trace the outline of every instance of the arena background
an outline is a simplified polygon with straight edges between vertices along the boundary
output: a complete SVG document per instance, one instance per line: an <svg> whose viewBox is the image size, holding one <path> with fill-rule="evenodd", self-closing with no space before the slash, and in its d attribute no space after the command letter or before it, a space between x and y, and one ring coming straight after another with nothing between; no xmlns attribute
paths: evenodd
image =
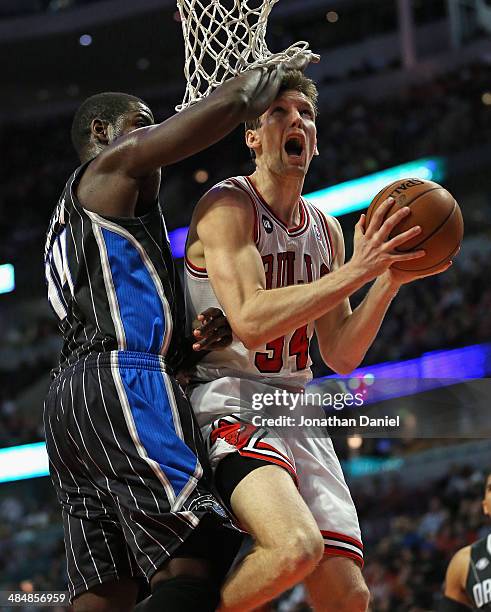
<svg viewBox="0 0 491 612"><path fill-rule="evenodd" d="M491 467L491 416L487 416L491 367L491 176L491 2L487 0L281 0L271 16L268 43L277 51L300 39L308 40L323 61L308 72L320 85L319 157L315 159L306 182L305 194L325 190L316 196L323 205L340 204L337 214L343 227L350 257L352 230L359 214L354 209L377 192L372 174L389 169L379 180L390 183L393 167L416 161L402 175L417 171L446 185L462 206L467 231L462 251L449 273L403 287L361 369L344 383L353 389L390 379L393 386L383 383L372 411L391 409L405 415L403 432L335 439L360 516L367 558L365 576L372 592L372 612L431 611L437 607L447 561L456 550L491 531L481 514L483 477ZM126 91L144 97L160 121L171 114L184 92L182 28L172 0L1 0L0 5L0 52L2 59L0 110L0 328L0 590L65 590L65 562L59 512L46 470L43 451L42 406L51 367L56 363L60 342L44 293L42 254L44 233L62 187L78 163L69 141L70 116L85 97L102 90ZM162 194L175 255L182 269L182 240L196 199L217 180L252 170L239 129L227 139L199 155L166 170ZM301 585L274 605L278 610L299 612L308 609ZM318 378L330 374L317 358L314 370ZM370 177L351 185L345 182Z"/></svg>

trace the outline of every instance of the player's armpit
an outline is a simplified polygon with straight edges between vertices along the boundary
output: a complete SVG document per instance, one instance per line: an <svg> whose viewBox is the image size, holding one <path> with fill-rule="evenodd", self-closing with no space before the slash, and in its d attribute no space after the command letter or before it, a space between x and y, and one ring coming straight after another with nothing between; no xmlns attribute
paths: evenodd
<svg viewBox="0 0 491 612"><path fill-rule="evenodd" d="M336 270L345 263L345 246L343 232L339 221L334 217L329 215L325 215L321 212L329 229L329 234L332 240L333 258L332 271Z"/></svg>
<svg viewBox="0 0 491 612"><path fill-rule="evenodd" d="M346 360L347 351L346 347L338 345L338 334L344 323L352 313L349 299L347 298L337 306L315 321L315 328L320 352L324 362L337 373L342 374L348 373L352 370L351 363ZM330 217L326 220L330 227L333 244L334 259L331 272L339 268L345 263L345 250L344 239L341 227L338 221L334 217Z"/></svg>
<svg viewBox="0 0 491 612"><path fill-rule="evenodd" d="M445 597L455 601L466 606L471 606L471 603L466 593L465 588L470 561L470 545L459 550L454 556L450 562L446 572L444 592Z"/></svg>
<svg viewBox="0 0 491 612"><path fill-rule="evenodd" d="M386 313L398 290L385 274L380 274L359 306L352 312L346 301L336 311L332 317L327 316L317 323L316 327L322 356L327 364L340 374L347 374L360 365L376 337ZM345 270L350 264L346 264L341 271ZM358 233L362 228L358 224ZM359 265L363 270L363 261Z"/></svg>

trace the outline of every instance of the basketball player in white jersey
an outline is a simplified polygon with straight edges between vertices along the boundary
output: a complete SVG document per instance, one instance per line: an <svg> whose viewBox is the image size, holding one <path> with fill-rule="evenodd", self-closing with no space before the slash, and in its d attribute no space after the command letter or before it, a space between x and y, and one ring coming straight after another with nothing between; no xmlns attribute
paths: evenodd
<svg viewBox="0 0 491 612"><path fill-rule="evenodd" d="M322 214L301 197L305 175L316 149L316 89L313 82L294 70L285 77L277 99L257 121L246 125L246 142L255 157L256 169L250 177L235 177L216 186L203 197L195 211L188 239L186 269L186 295L189 320L206 307L221 305L227 314L236 339L226 351L206 355L195 372L191 400L208 444L218 490L242 528L253 536L254 546L222 588L221 612L243 611L257 608L301 580L305 580L315 611L365 612L370 596L362 576L363 548L356 512L330 439L325 435L284 438L271 436L275 432L253 424L247 403L252 393L271 393L279 389L302 389L311 378L309 342L315 330L323 360L334 370L345 375L360 363L377 333L384 316L400 285L416 277L390 268L393 263L421 257L425 252L399 253L396 248L422 231L417 226L389 240L390 231L409 213L408 207L383 220L392 203L389 199L379 208L367 230L363 214L355 229L354 253L350 262L344 264L344 242L339 222ZM348 297L362 286L376 279L362 304L352 313Z"/></svg>

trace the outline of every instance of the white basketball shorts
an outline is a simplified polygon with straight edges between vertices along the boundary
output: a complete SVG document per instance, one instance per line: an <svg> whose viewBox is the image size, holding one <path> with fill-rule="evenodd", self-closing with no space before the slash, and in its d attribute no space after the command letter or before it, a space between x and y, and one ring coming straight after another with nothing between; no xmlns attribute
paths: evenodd
<svg viewBox="0 0 491 612"><path fill-rule="evenodd" d="M281 466L291 474L301 495L312 513L324 538L326 554L332 556L346 556L363 566L363 547L357 513L331 440L326 429L311 427L307 430L287 431L288 427L270 427L261 420L267 415L252 408L251 398L266 394L274 394L276 387L253 380L224 377L193 386L190 395L192 405L197 415L208 450L211 465L214 470L220 461L229 454L237 452L242 456L261 460Z"/></svg>

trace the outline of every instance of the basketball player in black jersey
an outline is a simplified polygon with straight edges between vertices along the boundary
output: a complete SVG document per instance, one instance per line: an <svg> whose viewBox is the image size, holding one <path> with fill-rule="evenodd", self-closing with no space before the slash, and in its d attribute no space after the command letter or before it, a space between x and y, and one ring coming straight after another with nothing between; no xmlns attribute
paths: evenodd
<svg viewBox="0 0 491 612"><path fill-rule="evenodd" d="M156 126L150 108L138 98L118 93L99 94L88 99L77 112L72 126L72 140L82 163L68 181L52 217L45 248L45 270L49 301L57 317L64 342L59 366L54 375L45 406L45 428L52 480L62 507L70 593L75 612L123 612L133 610L138 591L137 580L143 576L151 584L152 594L144 610L175 612L214 610L219 598L219 585L206 557L219 550L216 531L224 521L222 509L207 488L207 465L189 404L173 376L183 357L184 307L158 197L162 167L177 162L217 142L239 124L262 114L277 94L286 66L248 71L222 85L202 101ZM294 62L303 69L313 57L307 53ZM214 538L205 548L202 542Z"/></svg>
<svg viewBox="0 0 491 612"><path fill-rule="evenodd" d="M477 610L491 610L491 534L468 546L461 548L453 557L448 567L445 582L444 596L439 608L439 612L466 612L470 609ZM482 505L484 514L489 517L491 513L491 471L487 475Z"/></svg>

